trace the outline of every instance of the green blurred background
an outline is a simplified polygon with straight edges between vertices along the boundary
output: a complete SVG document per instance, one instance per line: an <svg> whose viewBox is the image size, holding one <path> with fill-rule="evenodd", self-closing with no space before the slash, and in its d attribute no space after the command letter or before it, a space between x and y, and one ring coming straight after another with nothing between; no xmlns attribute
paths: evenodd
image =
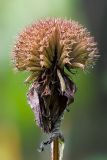
<svg viewBox="0 0 107 160"><path fill-rule="evenodd" d="M64 17L73 19L78 21L89 29L94 36L98 43L99 51L101 56L96 66L91 73L86 73L84 74L80 72L72 77L77 84L78 90L75 96L75 102L72 106L69 113L65 113L65 117L61 128L64 134L66 140L63 160L107 160L107 43L107 0L94 0L96 1L88 0L32 0L28 1L24 0L0 0L0 160L46 160L50 159L50 150L49 146L43 153L38 153L37 150L41 141L45 136L41 132L34 122L34 116L26 100L26 94L28 87L23 83L26 77L25 73L15 73L12 67L11 56L11 52L18 33L23 30L24 27L38 19L48 17Z"/></svg>

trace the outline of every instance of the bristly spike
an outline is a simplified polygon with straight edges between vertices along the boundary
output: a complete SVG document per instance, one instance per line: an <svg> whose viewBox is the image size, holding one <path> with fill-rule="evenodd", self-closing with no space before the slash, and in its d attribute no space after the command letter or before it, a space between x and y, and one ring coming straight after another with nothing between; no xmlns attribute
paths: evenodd
<svg viewBox="0 0 107 160"><path fill-rule="evenodd" d="M27 67L28 72L29 71L33 71L36 72L37 71L41 71L42 69L43 68L32 66L34 67Z"/></svg>
<svg viewBox="0 0 107 160"><path fill-rule="evenodd" d="M84 70L85 65L84 65L80 63L72 63L72 66L76 68L82 68L80 69Z"/></svg>
<svg viewBox="0 0 107 160"><path fill-rule="evenodd" d="M28 83L32 82L33 79L37 77L39 73L37 72L35 72L31 74L24 82L24 83Z"/></svg>
<svg viewBox="0 0 107 160"><path fill-rule="evenodd" d="M62 94L65 92L66 88L66 86L63 78L59 69L57 69L57 73L60 83L61 90Z"/></svg>

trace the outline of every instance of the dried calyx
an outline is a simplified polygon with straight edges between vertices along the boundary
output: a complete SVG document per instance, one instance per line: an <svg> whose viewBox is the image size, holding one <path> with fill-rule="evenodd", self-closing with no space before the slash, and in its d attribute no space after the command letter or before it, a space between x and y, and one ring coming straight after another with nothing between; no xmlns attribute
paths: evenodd
<svg viewBox="0 0 107 160"><path fill-rule="evenodd" d="M31 26L25 29L25 30L19 37L18 41L15 46L14 51L14 63L17 69L21 71L25 70L30 71L31 75L24 82L32 82L31 86L27 95L29 103L35 115L36 120L38 125L43 131L47 133L51 133L51 137L49 141L44 142L41 148L43 149L43 145L50 143L57 137L63 140L62 136L59 129L62 116L64 112L68 105L74 101L74 94L76 90L76 87L72 80L68 78L64 71L64 67L71 71L76 68L79 68L83 70L92 67L98 57L96 43L94 42L94 38L90 36L90 34L87 29L80 25L78 22L60 19L56 19L52 18L54 19L49 19L35 23Z"/></svg>

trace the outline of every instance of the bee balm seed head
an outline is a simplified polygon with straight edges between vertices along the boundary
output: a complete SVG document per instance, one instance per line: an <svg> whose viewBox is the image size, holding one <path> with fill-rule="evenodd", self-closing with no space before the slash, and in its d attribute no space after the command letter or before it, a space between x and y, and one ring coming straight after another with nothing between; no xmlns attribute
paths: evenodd
<svg viewBox="0 0 107 160"><path fill-rule="evenodd" d="M17 69L21 71L25 70L30 72L31 74L25 81L25 83L32 82L32 83L27 95L28 103L30 104L31 108L34 113L37 124L45 133L51 133L50 140L42 144L50 144L54 139L58 137L62 140L63 138L59 128L60 127L61 119L68 105L74 102L74 95L76 91L76 86L72 80L68 78L67 74L63 71L65 66L67 69L71 69L79 68L83 70L93 66L95 62L98 57L97 45L93 38L87 30L86 28L74 21L64 19L53 18L37 22L27 28L20 34L13 51L13 57L14 63Z"/></svg>
<svg viewBox="0 0 107 160"><path fill-rule="evenodd" d="M35 72L39 71L40 73L46 69L50 69L52 65L55 57L57 61L57 67L62 69L62 71L65 65L69 66L69 68L78 68L85 69L93 66L95 62L98 57L98 54L97 45L93 37L91 37L89 32L88 32L86 28L74 21L63 19L54 18L50 19L44 20L35 23L24 30L19 36L19 38L14 48L13 55L14 63L17 69L23 71L21 70L26 70L31 72Z"/></svg>

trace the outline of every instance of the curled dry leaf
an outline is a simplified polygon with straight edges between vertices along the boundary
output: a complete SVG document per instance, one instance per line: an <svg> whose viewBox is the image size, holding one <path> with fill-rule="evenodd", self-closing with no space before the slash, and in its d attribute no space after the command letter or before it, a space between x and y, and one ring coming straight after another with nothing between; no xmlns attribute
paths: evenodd
<svg viewBox="0 0 107 160"><path fill-rule="evenodd" d="M74 83L68 78L64 75L63 74L62 78L65 84L65 90L62 92L61 80L56 76L55 79L54 78L52 83L52 78L49 76L46 77L48 78L44 78L32 84L27 95L28 99L28 103L29 103L35 115L36 120L39 127L42 128L43 131L47 133L52 133L55 127L55 125L59 120L63 114L64 111L68 105L74 101L74 94L76 90L76 87Z"/></svg>

